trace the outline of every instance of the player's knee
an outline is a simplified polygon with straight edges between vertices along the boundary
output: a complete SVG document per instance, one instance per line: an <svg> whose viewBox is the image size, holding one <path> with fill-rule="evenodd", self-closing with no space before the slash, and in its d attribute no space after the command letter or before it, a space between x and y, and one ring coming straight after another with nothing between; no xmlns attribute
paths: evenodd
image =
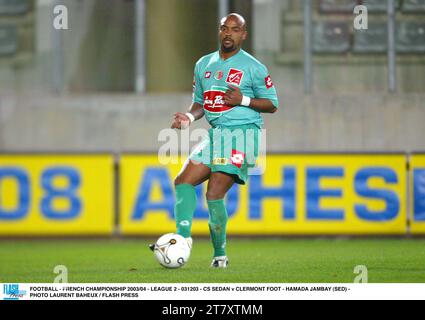
<svg viewBox="0 0 425 320"><path fill-rule="evenodd" d="M187 179L182 178L184 177L178 176L174 181L174 185L175 187L182 184L193 184L189 181L187 181Z"/></svg>
<svg viewBox="0 0 425 320"><path fill-rule="evenodd" d="M219 200L223 199L225 195L221 190L215 189L208 189L206 193L206 196L207 200Z"/></svg>

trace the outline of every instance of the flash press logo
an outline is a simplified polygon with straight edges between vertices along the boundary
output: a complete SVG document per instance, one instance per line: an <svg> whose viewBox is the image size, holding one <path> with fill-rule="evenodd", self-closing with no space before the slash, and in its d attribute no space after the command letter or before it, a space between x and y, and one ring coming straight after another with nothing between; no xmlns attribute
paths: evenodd
<svg viewBox="0 0 425 320"><path fill-rule="evenodd" d="M4 284L3 289L4 296L4 300L18 300L26 295L26 291L24 290L19 290L19 284Z"/></svg>

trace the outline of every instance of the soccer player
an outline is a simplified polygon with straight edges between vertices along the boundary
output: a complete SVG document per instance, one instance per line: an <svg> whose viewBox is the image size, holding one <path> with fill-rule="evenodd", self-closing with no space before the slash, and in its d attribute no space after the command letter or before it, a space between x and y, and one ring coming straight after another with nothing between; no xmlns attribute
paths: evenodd
<svg viewBox="0 0 425 320"><path fill-rule="evenodd" d="M273 113L277 111L278 103L276 91L266 67L251 55L240 48L247 36L246 20L239 14L233 13L221 19L219 29L220 49L201 58L196 64L194 74L194 84L193 101L187 113L175 113L171 128L185 129L194 121L201 119L204 115L211 126L208 137L192 152L175 181L176 201L175 206L176 232L186 238L191 248L192 244L191 231L192 220L197 201L194 187L208 180L206 195L209 213L209 229L214 251L211 267L226 268L229 260L226 255L226 228L228 217L224 200L225 195L234 183L245 184L248 177L248 168L254 167L258 152L260 135L263 121L260 113Z"/></svg>

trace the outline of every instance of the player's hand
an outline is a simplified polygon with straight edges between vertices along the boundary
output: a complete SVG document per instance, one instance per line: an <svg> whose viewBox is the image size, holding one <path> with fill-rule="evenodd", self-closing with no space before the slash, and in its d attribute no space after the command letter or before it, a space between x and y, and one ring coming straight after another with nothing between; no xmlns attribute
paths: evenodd
<svg viewBox="0 0 425 320"><path fill-rule="evenodd" d="M188 128L190 124L190 120L187 115L183 113L178 112L176 113L175 113L173 117L173 121L171 127L173 129L184 129Z"/></svg>
<svg viewBox="0 0 425 320"><path fill-rule="evenodd" d="M229 89L225 92L224 99L225 103L229 105L236 106L241 104L243 96L240 90L240 88L232 85L229 85Z"/></svg>

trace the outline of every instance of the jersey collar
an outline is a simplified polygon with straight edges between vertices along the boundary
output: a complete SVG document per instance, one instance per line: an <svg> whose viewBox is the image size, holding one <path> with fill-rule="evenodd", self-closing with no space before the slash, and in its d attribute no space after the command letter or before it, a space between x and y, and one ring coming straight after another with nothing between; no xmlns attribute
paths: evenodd
<svg viewBox="0 0 425 320"><path fill-rule="evenodd" d="M242 47L238 52L229 58L225 60L221 57L220 52L220 50L218 50L219 61L220 60L222 62L226 62L230 61L241 54L242 54L243 50Z"/></svg>

